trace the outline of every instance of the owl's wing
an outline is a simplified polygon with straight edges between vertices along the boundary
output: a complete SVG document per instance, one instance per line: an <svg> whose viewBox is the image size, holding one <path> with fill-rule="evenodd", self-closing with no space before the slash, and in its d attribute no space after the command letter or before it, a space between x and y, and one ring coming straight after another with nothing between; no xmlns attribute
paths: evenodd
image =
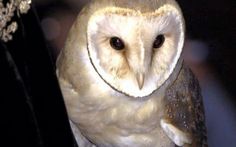
<svg viewBox="0 0 236 147"><path fill-rule="evenodd" d="M183 65L178 76L176 80L166 91L164 100L165 110L163 119L161 121L161 126L168 136L176 145L185 147L189 146L194 147L207 147L207 142L205 122L203 105L201 93L198 81L194 76L190 69L184 65Z"/></svg>

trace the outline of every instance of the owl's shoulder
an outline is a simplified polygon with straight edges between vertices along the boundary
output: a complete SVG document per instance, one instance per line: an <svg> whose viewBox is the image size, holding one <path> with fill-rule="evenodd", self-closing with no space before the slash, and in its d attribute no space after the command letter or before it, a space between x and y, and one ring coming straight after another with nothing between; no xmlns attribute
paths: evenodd
<svg viewBox="0 0 236 147"><path fill-rule="evenodd" d="M193 146L206 146L206 131L205 124L204 111L201 93L200 87L197 79L192 72L190 68L185 65L183 65L176 80L175 81L172 85L170 85L166 91L164 101L165 109L164 116L164 120L170 124L171 124L180 130L184 133L187 140L192 143Z"/></svg>

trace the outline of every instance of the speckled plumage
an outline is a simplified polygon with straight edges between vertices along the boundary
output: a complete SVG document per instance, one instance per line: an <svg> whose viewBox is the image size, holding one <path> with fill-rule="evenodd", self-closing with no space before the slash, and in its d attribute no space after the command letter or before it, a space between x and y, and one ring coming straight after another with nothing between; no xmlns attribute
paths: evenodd
<svg viewBox="0 0 236 147"><path fill-rule="evenodd" d="M204 132L191 126L203 127L204 118L197 115L203 115L203 111L198 111L198 104L201 110L202 104L200 94L197 83L190 71L185 67L181 56L184 40L184 21L180 10L177 4L172 0L137 0L133 1L119 0L94 0L84 9L81 12L71 29L66 42L65 47L58 58L57 65L57 73L74 134L80 147L88 147L92 146L107 147L173 147L174 144L187 146L188 145L198 144L198 137L201 143ZM114 50L109 43L109 39L113 36L118 36L124 41L125 47L122 51ZM165 34L165 42L162 47L153 50L153 42L158 34ZM184 101L177 104L184 107L178 108L174 102L177 102L176 97ZM140 86L139 75L143 75L143 85ZM190 91L193 89L192 85L196 86L194 91ZM185 118L184 111L187 118Z"/></svg>
<svg viewBox="0 0 236 147"><path fill-rule="evenodd" d="M165 110L164 120L165 119L167 119L170 123L174 124L180 129L189 134L193 139L193 143L191 147L207 147L206 128L204 123L205 121L203 103L200 88L197 80L189 68L183 65L182 69L179 74L178 77L174 83L167 89L164 100Z"/></svg>

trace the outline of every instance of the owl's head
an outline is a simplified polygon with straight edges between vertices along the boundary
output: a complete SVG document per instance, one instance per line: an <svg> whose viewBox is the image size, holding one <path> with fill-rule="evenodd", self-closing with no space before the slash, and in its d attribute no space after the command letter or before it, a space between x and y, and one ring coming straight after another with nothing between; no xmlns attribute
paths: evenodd
<svg viewBox="0 0 236 147"><path fill-rule="evenodd" d="M134 0L130 1L124 0L95 0L82 11L79 17L80 18L84 17L84 19L78 20L75 28L80 27L80 34L83 33L85 40L81 43L86 42L86 53L94 70L105 83L115 90L126 95L133 97L142 97L150 95L167 81L177 65L180 58L184 42L184 22L181 11L174 0ZM73 37L68 39L67 48L71 48L71 41ZM72 28L71 35L78 38Z"/></svg>
<svg viewBox="0 0 236 147"><path fill-rule="evenodd" d="M114 89L127 95L135 97L141 97L149 95L163 84L170 76L177 64L181 54L184 42L184 22L181 11L175 2L171 1L170 2L157 0L143 0L129 1L121 0L117 1L107 1L107 5L101 3L96 5L102 5L102 7L93 12L88 21L87 30L87 48L91 63L99 76L110 86Z"/></svg>

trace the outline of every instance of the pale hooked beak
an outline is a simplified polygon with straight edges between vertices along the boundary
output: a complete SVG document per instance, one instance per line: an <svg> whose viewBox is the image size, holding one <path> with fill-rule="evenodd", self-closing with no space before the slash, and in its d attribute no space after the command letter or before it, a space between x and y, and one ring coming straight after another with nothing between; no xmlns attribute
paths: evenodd
<svg viewBox="0 0 236 147"><path fill-rule="evenodd" d="M138 73L137 75L136 73L136 78L140 91L142 89L144 85L144 81L145 77L144 73Z"/></svg>

